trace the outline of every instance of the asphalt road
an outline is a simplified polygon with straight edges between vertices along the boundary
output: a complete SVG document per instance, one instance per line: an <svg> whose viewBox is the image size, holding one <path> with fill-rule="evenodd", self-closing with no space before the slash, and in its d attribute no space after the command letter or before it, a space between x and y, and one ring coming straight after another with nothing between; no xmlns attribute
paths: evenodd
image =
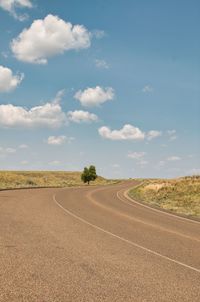
<svg viewBox="0 0 200 302"><path fill-rule="evenodd" d="M161 212L138 204L131 201L124 196L124 192L136 183L127 182L122 184L104 187L88 187L65 189L44 189L5 191L0 192L0 301L32 302L107 301L111 302L118 301L126 302L131 301L168 301L172 302L181 301L200 302L200 223Z"/></svg>

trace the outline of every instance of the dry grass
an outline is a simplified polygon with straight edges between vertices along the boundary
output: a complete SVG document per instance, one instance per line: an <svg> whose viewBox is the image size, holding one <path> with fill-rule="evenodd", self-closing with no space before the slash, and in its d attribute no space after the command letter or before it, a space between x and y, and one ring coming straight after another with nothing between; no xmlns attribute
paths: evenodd
<svg viewBox="0 0 200 302"><path fill-rule="evenodd" d="M152 205L155 205L168 210L185 215L192 216L200 217L200 176L195 176L191 177L186 177L177 179L167 180L145 180L142 185L130 191L129 194L131 197L139 201L143 201Z"/></svg>
<svg viewBox="0 0 200 302"><path fill-rule="evenodd" d="M35 172L29 171L0 171L0 189L22 188L35 187L58 187L75 186L79 186L84 184L81 180L81 172L68 172L34 171ZM96 181L92 182L91 181L91 185L105 185L115 183L118 181L116 180L108 180L102 177L98 177Z"/></svg>

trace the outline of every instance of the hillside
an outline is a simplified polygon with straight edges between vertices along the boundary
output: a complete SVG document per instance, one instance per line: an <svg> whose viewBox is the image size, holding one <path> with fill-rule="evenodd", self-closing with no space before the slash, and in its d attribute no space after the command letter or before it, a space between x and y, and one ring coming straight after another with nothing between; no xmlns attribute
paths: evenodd
<svg viewBox="0 0 200 302"><path fill-rule="evenodd" d="M138 187L130 190L129 194L133 199L147 203L151 205L157 206L167 210L186 215L200 217L200 176L194 176L192 177L185 177L176 179L166 180L144 180L142 184Z"/></svg>

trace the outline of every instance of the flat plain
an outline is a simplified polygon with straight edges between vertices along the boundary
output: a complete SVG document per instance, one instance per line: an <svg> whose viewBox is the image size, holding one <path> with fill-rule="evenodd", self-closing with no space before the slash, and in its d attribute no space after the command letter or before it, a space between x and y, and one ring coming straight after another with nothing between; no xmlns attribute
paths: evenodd
<svg viewBox="0 0 200 302"><path fill-rule="evenodd" d="M79 186L84 184L81 180L81 172L51 171L0 171L0 189L28 188L37 187L60 187ZM91 185L102 185L115 183L120 181L116 180L108 180L102 177L98 177L94 182L91 182Z"/></svg>

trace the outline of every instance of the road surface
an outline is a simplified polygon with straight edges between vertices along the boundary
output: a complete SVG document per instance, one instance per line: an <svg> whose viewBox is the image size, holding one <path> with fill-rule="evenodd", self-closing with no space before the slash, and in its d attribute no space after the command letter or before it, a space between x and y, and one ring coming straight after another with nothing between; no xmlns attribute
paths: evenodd
<svg viewBox="0 0 200 302"><path fill-rule="evenodd" d="M200 302L200 223L155 210L130 201L124 196L124 192L130 187L137 184L133 182L127 182L122 184L102 187L91 187L56 189L44 189L4 191L0 192L0 301L5 302L69 302L121 301L125 302L132 301L168 301L172 302L181 301Z"/></svg>

